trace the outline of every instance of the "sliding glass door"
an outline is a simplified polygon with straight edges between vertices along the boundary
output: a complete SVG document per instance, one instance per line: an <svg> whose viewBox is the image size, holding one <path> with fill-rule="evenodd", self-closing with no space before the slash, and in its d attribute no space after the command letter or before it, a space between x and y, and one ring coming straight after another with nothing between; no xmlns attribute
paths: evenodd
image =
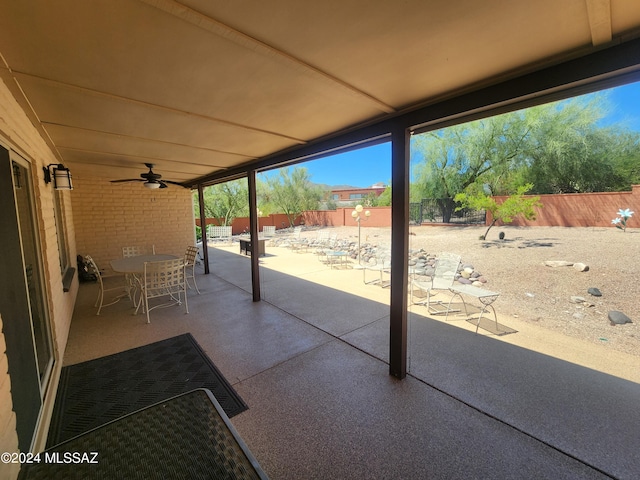
<svg viewBox="0 0 640 480"><path fill-rule="evenodd" d="M43 284L43 271L39 247L40 243L35 216L33 187L31 179L30 164L20 157L0 148L0 192L2 204L6 206L0 228L0 237L3 247L0 304L10 378L13 407L16 417L19 446L21 451L29 451L38 424L44 393L51 371L54 358Z"/></svg>

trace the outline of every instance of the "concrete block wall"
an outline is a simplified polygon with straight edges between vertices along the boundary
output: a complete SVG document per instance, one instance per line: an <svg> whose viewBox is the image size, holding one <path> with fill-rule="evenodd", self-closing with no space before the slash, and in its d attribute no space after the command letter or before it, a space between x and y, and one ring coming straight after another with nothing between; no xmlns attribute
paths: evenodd
<svg viewBox="0 0 640 480"><path fill-rule="evenodd" d="M192 195L190 190L177 186L153 190L144 188L142 182L120 183L112 183L105 178L73 174L74 187L71 197L73 208L77 250L80 255L91 255L101 269L108 269L110 260L122 257L122 246L141 246L151 249L154 244L156 252L178 255L184 255L187 246L196 244Z"/></svg>
<svg viewBox="0 0 640 480"><path fill-rule="evenodd" d="M613 227L611 222L617 215L618 209L629 209L635 212L634 216L628 221L628 228L640 228L640 185L633 185L632 191L571 194L540 195L540 200L543 206L538 212L535 220L528 220L521 218L517 218L510 224L516 226L553 226L576 227ZM507 197L495 197L498 202L503 201ZM491 223L491 215L487 213L487 224Z"/></svg>
<svg viewBox="0 0 640 480"><path fill-rule="evenodd" d="M337 227L340 226L357 226L357 222L353 219L352 215L353 207L347 208L339 208L335 210L323 210L303 212L295 221L296 226L302 224L309 226ZM391 227L391 207L371 207L366 209L372 214L366 220L362 220L362 227ZM290 227L289 220L285 214L271 214L267 216L260 217L258 222L260 231L263 226L275 226L277 230ZM238 217L233 220L232 225L232 231L233 235L238 235L249 230L249 217ZM221 219L206 218L207 225L212 224L219 225ZM199 219L195 219L195 225L200 225Z"/></svg>

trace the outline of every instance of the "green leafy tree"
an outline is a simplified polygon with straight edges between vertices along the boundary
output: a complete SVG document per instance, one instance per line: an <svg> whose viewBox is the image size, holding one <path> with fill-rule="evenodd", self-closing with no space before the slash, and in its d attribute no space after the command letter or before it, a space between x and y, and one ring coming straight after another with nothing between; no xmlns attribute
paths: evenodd
<svg viewBox="0 0 640 480"><path fill-rule="evenodd" d="M454 200L462 205L456 209L469 208L476 210L483 210L491 213L492 217L492 221L481 239L485 240L489 232L496 222L511 223L516 217L521 216L529 220L536 219L536 208L542 208L540 201L540 197L525 197L524 195L533 188L533 184L527 184L518 188L515 194L511 195L502 202L498 203L495 198L487 195L479 190L472 193L458 193Z"/></svg>
<svg viewBox="0 0 640 480"><path fill-rule="evenodd" d="M624 189L628 182L625 178L625 172L634 172L635 161L640 157L637 135L621 134L624 129L619 125L603 127L598 123L606 114L608 106L607 93L597 93L500 115L415 136L411 147L418 158L414 163L414 182L412 186L412 197L438 199L446 222L456 207L454 197L472 185L486 185L495 195L504 195L529 182L535 185L534 193L558 193L604 191Z"/></svg>
<svg viewBox="0 0 640 480"><path fill-rule="evenodd" d="M451 127L421 135L415 137L412 147L424 159L415 165L415 180L412 187L421 198L436 199L443 214L444 221L448 223L456 206L454 199L455 195L462 192L471 185L479 182L490 183L493 178L499 178L504 175L526 147L525 141L529 132L529 127L525 124L523 116L515 114L502 115Z"/></svg>
<svg viewBox="0 0 640 480"><path fill-rule="evenodd" d="M236 217L248 215L248 188L246 180L235 180L203 188L203 193L205 212L206 217L218 219L220 225L225 226L230 226ZM197 202L193 202L196 209L196 216L199 216ZM194 198L197 198L197 192L194 192Z"/></svg>
<svg viewBox="0 0 640 480"><path fill-rule="evenodd" d="M524 162L526 170L522 173L522 178L526 183L535 183L535 193L578 193L619 190L625 183L624 174L620 167L624 158L629 158L629 153L638 152L637 134L634 142L633 136L620 124L602 127L599 123L609 108L606 102L606 94L594 94L551 105L551 117L541 109L545 106L531 108L523 112L534 126L529 137L528 157Z"/></svg>
<svg viewBox="0 0 640 480"><path fill-rule="evenodd" d="M265 200L272 204L280 211L286 215L291 227L293 226L297 217L304 211L318 209L320 202L324 196L324 190L320 186L313 184L310 180L310 176L306 168L300 167L293 168L284 168L279 170L278 174L267 178L266 182L268 187L264 194Z"/></svg>
<svg viewBox="0 0 640 480"><path fill-rule="evenodd" d="M378 197L377 202L377 206L391 206L391 194L392 194L391 190L391 186L390 185L385 188L385 189L382 194Z"/></svg>
<svg viewBox="0 0 640 480"><path fill-rule="evenodd" d="M620 182L616 184L612 190L619 191L626 191L631 190L631 186L640 184L640 133L626 130L617 133L618 143L610 149L609 154L611 155L613 167Z"/></svg>

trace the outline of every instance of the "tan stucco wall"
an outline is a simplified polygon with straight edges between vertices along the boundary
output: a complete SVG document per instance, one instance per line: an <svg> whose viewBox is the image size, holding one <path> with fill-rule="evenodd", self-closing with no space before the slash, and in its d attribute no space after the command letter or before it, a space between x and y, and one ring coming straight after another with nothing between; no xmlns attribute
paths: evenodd
<svg viewBox="0 0 640 480"><path fill-rule="evenodd" d="M45 185L42 176L42 167L52 163L60 163L29 119L4 82L0 79L0 145L17 153L30 163L35 196L35 207L37 211L37 224L43 264L46 298L54 345L55 364L44 397L40 423L34 444L34 450L42 449L46 440L46 433L54 402L61 365L78 288L77 275L69 292L63 292L62 277L59 264L58 245L54 214L54 192L51 185ZM10 395L6 397L6 392L10 392L11 380L7 372L4 344L4 336L0 334L0 410L0 451L17 451L17 436L15 430L15 417ZM74 229L70 198L71 192L64 192L63 197L70 257L75 259L76 251ZM17 473L12 467L0 464L0 478L14 478Z"/></svg>
<svg viewBox="0 0 640 480"><path fill-rule="evenodd" d="M108 261L122 256L122 246L140 246L150 248L155 245L156 252L178 255L184 255L187 245L195 245L195 232L192 195L188 189L172 185L165 189L152 190L145 188L141 182L121 183L111 183L104 178L73 175L74 189L71 196L73 207L78 254L91 255L101 269L109 266Z"/></svg>

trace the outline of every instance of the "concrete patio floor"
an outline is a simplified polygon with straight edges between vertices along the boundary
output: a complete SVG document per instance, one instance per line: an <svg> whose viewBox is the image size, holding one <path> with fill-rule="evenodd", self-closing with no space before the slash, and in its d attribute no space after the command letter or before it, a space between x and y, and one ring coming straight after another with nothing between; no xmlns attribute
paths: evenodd
<svg viewBox="0 0 640 480"><path fill-rule="evenodd" d="M69 365L190 332L250 407L231 420L268 475L274 479L525 478L637 478L639 470L640 378L637 358L621 355L605 361L576 341L553 340L508 319L499 318L500 323L516 329L519 333L498 337L484 332L474 335L475 327L460 319L447 322L426 317L423 307L414 307L410 314L410 374L402 382L388 375L388 289L363 284L361 270L328 268L309 253L296 253L283 248L267 248L267 256L261 258L262 303L251 301L249 259L238 254L238 245L210 249L211 275L196 275L201 295L190 292L188 316L180 306L152 311L150 325L143 315L133 316L130 303L124 301L104 309L98 317L93 306L96 284L81 285L63 364Z"/></svg>

